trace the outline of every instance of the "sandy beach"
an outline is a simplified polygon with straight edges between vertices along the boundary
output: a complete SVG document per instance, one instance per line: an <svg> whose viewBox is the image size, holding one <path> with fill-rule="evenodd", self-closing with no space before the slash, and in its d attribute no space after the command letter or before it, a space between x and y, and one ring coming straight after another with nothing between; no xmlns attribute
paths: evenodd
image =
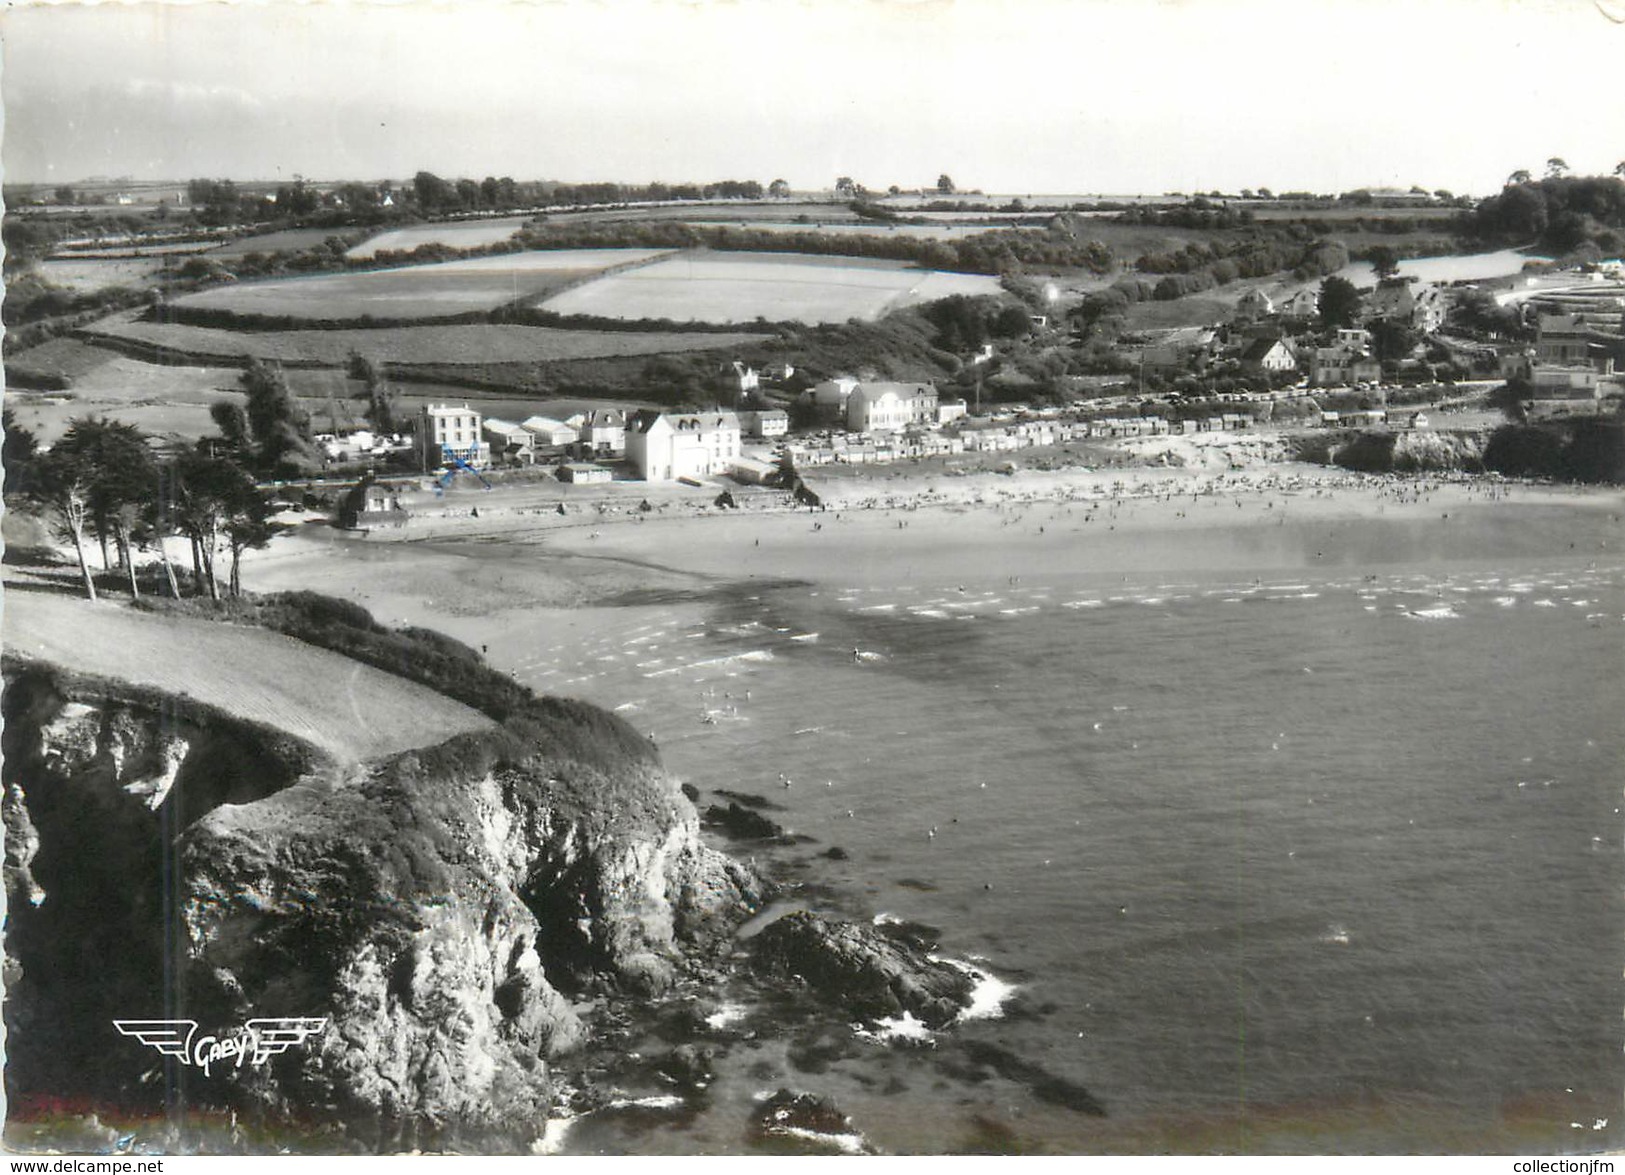
<svg viewBox="0 0 1625 1175"><path fill-rule="evenodd" d="M733 585L793 581L836 586L929 584L993 586L1060 576L1118 582L1173 576L1214 576L1244 581L1320 569L1365 574L1402 564L1475 563L1516 556L1590 560L1610 558L1624 539L1625 492L1528 485L1494 479L1377 477L1317 466L1228 460L1194 465L955 472L936 466L834 467L808 474L824 508L797 507L783 491L731 486L735 509L714 506L719 489L621 482L588 488L537 482L489 491L457 485L443 497L421 494L406 525L358 536L315 523L244 559L243 583L251 591L309 589L350 598L370 608L382 622L428 624L487 648L498 665L517 631L536 632L541 610L560 613L547 628L572 628L583 620L571 610L695 600Z"/></svg>

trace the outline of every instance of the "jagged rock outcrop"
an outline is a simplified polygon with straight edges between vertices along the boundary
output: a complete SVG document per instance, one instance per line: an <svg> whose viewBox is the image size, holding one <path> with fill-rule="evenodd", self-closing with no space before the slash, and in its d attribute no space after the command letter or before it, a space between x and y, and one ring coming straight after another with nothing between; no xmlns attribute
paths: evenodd
<svg viewBox="0 0 1625 1175"><path fill-rule="evenodd" d="M183 1016L219 1035L257 1016L326 1018L326 1030L262 1064L180 1074L192 1104L228 1106L256 1120L298 1120L348 1150L462 1146L490 1152L521 1147L555 1095L548 1062L581 1044L589 1029L571 1003L582 996L647 995L698 969L758 903L760 883L746 870L700 844L697 815L674 781L648 762L582 764L541 739L501 729L359 767L334 764L196 707L182 717L163 699L130 699L33 671L7 683L8 964L23 976L6 1003L13 1093L74 1092L138 1103L173 1096L178 1067L137 1042L111 1036L111 1019Z"/></svg>
<svg viewBox="0 0 1625 1175"><path fill-rule="evenodd" d="M1485 437L1474 433L1440 432L1424 429L1413 429L1397 434L1393 452L1393 469L1404 472L1477 470L1481 467Z"/></svg>
<svg viewBox="0 0 1625 1175"><path fill-rule="evenodd" d="M908 1013L931 1028L941 1027L951 1022L968 1006L975 980L967 971L929 957L925 945L897 928L882 928L833 920L805 911L790 912L761 931L753 941L753 959L757 967L772 975L801 978L816 991L863 1019L878 1019Z"/></svg>
<svg viewBox="0 0 1625 1175"><path fill-rule="evenodd" d="M814 1154L832 1151L853 1154L871 1154L875 1151L853 1127L851 1119L827 1098L812 1093L798 1093L781 1088L763 1102L757 1112L754 1125L761 1141L770 1144L792 1143L787 1152Z"/></svg>

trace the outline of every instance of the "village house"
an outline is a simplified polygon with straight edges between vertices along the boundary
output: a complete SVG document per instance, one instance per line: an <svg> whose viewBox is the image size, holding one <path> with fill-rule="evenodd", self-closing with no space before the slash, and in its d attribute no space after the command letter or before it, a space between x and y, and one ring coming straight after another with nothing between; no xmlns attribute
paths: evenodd
<svg viewBox="0 0 1625 1175"><path fill-rule="evenodd" d="M1284 300L1277 309L1282 318L1305 321L1313 320L1318 314L1318 292L1312 287L1305 287Z"/></svg>
<svg viewBox="0 0 1625 1175"><path fill-rule="evenodd" d="M1449 302L1442 288L1430 285L1419 288L1415 295L1416 303L1412 319L1412 326L1426 334L1436 333L1443 328L1449 309Z"/></svg>
<svg viewBox="0 0 1625 1175"><path fill-rule="evenodd" d="M759 391L760 385L760 374L740 361L736 360L723 365L721 374L725 388L741 399Z"/></svg>
<svg viewBox="0 0 1625 1175"><path fill-rule="evenodd" d="M1242 353L1241 362L1244 369L1250 372L1270 374L1292 371L1297 368L1297 360L1291 348L1285 340L1262 338L1252 341Z"/></svg>
<svg viewBox="0 0 1625 1175"><path fill-rule="evenodd" d="M416 444L421 465L426 471L461 460L476 469L490 464L490 447L483 439L480 414L465 403L461 406L428 404L421 408L416 436Z"/></svg>
<svg viewBox="0 0 1625 1175"><path fill-rule="evenodd" d="M1366 298L1363 308L1365 320L1371 322L1386 320L1400 323L1423 333L1433 334L1443 326L1448 306L1442 291L1437 287L1429 285L1415 286L1408 280L1396 279L1381 282Z"/></svg>
<svg viewBox="0 0 1625 1175"><path fill-rule="evenodd" d="M1233 321L1246 322L1273 315L1275 311L1273 300L1262 289L1254 288L1245 291L1238 299L1233 316Z"/></svg>
<svg viewBox="0 0 1625 1175"><path fill-rule="evenodd" d="M768 439L781 437L787 434L789 429L789 420L788 413L782 409L747 409L736 412L743 435L755 438Z"/></svg>
<svg viewBox="0 0 1625 1175"><path fill-rule="evenodd" d="M1363 317L1368 323L1383 320L1397 321L1409 325L1415 306L1415 299L1408 281L1401 279L1382 280L1365 298L1361 307Z"/></svg>
<svg viewBox="0 0 1625 1175"><path fill-rule="evenodd" d="M1152 337L1140 353L1140 362L1149 369L1178 369L1193 368L1199 370L1214 356L1218 348L1218 334L1210 327L1187 327L1173 329Z"/></svg>
<svg viewBox="0 0 1625 1175"><path fill-rule="evenodd" d="M1625 354L1625 339L1608 328L1613 325L1611 319L1601 326L1583 314L1542 315L1538 318L1534 361L1529 371L1530 397L1525 406L1531 416L1599 414L1614 406L1625 391L1625 377L1616 373L1618 363Z"/></svg>
<svg viewBox="0 0 1625 1175"><path fill-rule="evenodd" d="M404 526L409 516L401 499L399 487L373 481L370 474L342 498L339 509L339 525L346 529L364 529L380 526Z"/></svg>
<svg viewBox="0 0 1625 1175"><path fill-rule="evenodd" d="M1310 367L1310 382L1317 386L1344 386L1352 383L1368 381L1374 382L1381 380L1381 363L1370 354L1370 331L1358 328L1342 328L1337 331L1335 345L1314 349Z"/></svg>
<svg viewBox="0 0 1625 1175"><path fill-rule="evenodd" d="M645 481L659 481L716 476L726 472L732 462L740 456L740 425L736 414L730 411L667 415L656 411L645 410L635 413L627 423L627 455Z"/></svg>
<svg viewBox="0 0 1625 1175"><path fill-rule="evenodd" d="M572 416L565 422L578 431L578 449L584 456L601 457L618 457L624 454L626 449L626 417L623 412L611 409L596 409L585 413Z"/></svg>
<svg viewBox="0 0 1625 1175"><path fill-rule="evenodd" d="M1576 314L1563 315L1541 315L1537 321L1537 335L1535 351L1536 365L1553 366L1577 366L1588 365L1592 331L1585 318Z"/></svg>

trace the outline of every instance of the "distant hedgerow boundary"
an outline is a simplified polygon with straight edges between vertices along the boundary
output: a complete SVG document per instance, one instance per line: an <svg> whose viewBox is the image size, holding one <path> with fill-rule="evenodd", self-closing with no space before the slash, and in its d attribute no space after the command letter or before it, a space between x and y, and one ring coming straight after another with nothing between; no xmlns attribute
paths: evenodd
<svg viewBox="0 0 1625 1175"><path fill-rule="evenodd" d="M80 329L76 337L152 363L174 365L245 365L251 358L272 361L289 368L344 367L352 351L388 364L391 371L414 366L482 366L510 362L530 363L713 350L761 342L766 335L736 327L724 330L675 329L668 331L628 330L580 330L513 323L420 324L402 327L360 327L353 321L333 330L241 331L151 320L125 313Z"/></svg>
<svg viewBox="0 0 1625 1175"><path fill-rule="evenodd" d="M702 320L678 321L667 318L626 319L584 314L567 315L528 306L521 302L490 309L434 316L389 317L366 314L347 317L323 318L247 313L211 307L198 307L175 304L150 308L140 319L157 324L260 333L283 333L296 331L395 330L422 327L491 324L532 326L560 330L627 333L738 333L742 325L754 331L783 331L804 325L794 321L771 322L760 318L747 323L715 323Z"/></svg>

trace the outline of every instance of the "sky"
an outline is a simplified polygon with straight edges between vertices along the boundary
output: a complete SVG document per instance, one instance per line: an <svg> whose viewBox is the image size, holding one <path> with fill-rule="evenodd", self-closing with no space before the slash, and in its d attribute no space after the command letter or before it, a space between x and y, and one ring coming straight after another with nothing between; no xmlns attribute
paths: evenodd
<svg viewBox="0 0 1625 1175"><path fill-rule="evenodd" d="M1609 172L1625 158L1625 0L498 0L80 4L11 0L0 13L5 181L71 183L90 177L407 180L420 169L444 176L636 182L787 179L795 189L827 189L845 175L873 189L929 187L945 172L962 188L1009 194L1138 193L1254 188L1332 192L1381 185L1488 194L1520 167L1539 174L1554 155L1581 173Z"/></svg>

